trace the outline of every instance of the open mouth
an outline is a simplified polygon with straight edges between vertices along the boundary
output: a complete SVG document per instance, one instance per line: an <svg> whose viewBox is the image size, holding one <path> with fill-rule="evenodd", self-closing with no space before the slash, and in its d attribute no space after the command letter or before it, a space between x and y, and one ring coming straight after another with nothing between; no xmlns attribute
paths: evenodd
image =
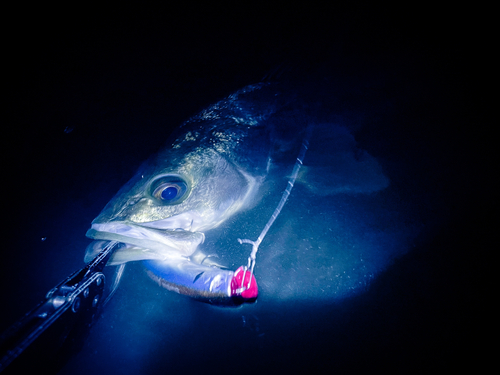
<svg viewBox="0 0 500 375"><path fill-rule="evenodd" d="M202 232L193 232L182 229L159 229L128 222L109 222L107 223L93 223L91 228L87 231L87 237L97 240L118 241L127 245L130 259L128 261L126 255L122 250L122 262L135 260L148 259L160 259L183 256L188 257L192 255L200 244L203 243L205 237ZM95 250L101 246L97 244L92 245L95 253Z"/></svg>

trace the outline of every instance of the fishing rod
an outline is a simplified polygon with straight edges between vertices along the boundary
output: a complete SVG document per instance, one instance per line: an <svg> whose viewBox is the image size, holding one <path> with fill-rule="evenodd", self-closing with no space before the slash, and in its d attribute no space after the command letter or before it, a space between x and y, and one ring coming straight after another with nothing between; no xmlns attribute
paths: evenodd
<svg viewBox="0 0 500 375"><path fill-rule="evenodd" d="M41 373L45 370L54 372L59 369L87 335L89 330L100 314L102 308L114 292L117 285L113 285L109 293L105 290L106 280L103 270L110 257L119 246L119 242L111 241L93 260L80 270L76 271L48 292L44 300L0 336L0 373L18 374Z"/></svg>

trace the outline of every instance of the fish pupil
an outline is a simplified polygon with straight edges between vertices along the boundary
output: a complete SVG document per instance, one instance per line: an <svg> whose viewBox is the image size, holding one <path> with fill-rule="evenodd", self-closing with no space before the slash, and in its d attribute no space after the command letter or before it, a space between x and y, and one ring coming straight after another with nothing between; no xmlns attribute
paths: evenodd
<svg viewBox="0 0 500 375"><path fill-rule="evenodd" d="M166 200L171 200L177 197L178 189L175 187L171 186L164 189L161 194L161 197Z"/></svg>

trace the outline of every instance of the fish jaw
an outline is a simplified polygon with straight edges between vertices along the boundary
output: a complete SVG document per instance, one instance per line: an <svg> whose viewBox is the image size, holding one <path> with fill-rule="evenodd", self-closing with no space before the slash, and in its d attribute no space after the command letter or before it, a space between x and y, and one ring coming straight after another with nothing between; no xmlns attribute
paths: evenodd
<svg viewBox="0 0 500 375"><path fill-rule="evenodd" d="M196 250L199 244L203 243L205 237L203 233L199 232L193 232L177 228L169 229L162 229L150 228L130 222L109 222L105 223L93 223L91 228L87 232L87 237L97 240L109 240L122 242L157 254L159 258L164 258L176 255L188 257L192 255ZM149 257L144 258L149 260Z"/></svg>

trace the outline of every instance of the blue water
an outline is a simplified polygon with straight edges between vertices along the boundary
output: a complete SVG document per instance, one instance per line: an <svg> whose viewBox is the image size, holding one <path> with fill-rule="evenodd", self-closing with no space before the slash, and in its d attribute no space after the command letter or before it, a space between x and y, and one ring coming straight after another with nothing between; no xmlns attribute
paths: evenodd
<svg viewBox="0 0 500 375"><path fill-rule="evenodd" d="M408 45L378 29L360 25L354 18L338 27L350 34L337 33L330 46L324 38L310 39L320 31L290 28L288 37L253 34L245 26L243 39L234 40L218 32L189 34L189 26L179 26L187 40L166 41L171 29L151 30L140 21L129 28L124 23L89 36L73 29L75 44L53 46L39 63L33 63L13 89L12 125L18 131L13 141L16 151L3 160L20 160L6 169L7 224L0 268L0 284L3 296L0 332L9 326L42 299L46 292L72 272L82 267L85 248L90 241L84 235L93 219L146 158L158 150L176 126L210 104L257 80L284 61L292 62L279 75L280 79L303 88L302 96L311 99L309 108L300 110L330 130L312 139L303 175L259 249L255 273L259 287L258 302L236 308L223 308L200 303L162 289L149 279L140 263L128 265L116 293L91 331L80 352L66 363L60 374L258 373L262 374L301 371L325 373L385 370L401 373L432 368L444 371L468 355L468 347L475 337L477 274L487 253L487 240L493 229L489 217L496 208L489 199L493 191L489 178L487 134L474 125L467 78L455 64L456 50L432 44L433 38L417 37L407 29ZM256 239L280 199L293 165L294 154L277 161L273 176L266 182L264 200L252 210L240 214L207 236L206 248L217 253L221 262L234 269L246 262L251 247L237 243L237 238ZM365 42L364 35L377 35L388 42ZM261 53L254 52L255 40L261 41Z"/></svg>

